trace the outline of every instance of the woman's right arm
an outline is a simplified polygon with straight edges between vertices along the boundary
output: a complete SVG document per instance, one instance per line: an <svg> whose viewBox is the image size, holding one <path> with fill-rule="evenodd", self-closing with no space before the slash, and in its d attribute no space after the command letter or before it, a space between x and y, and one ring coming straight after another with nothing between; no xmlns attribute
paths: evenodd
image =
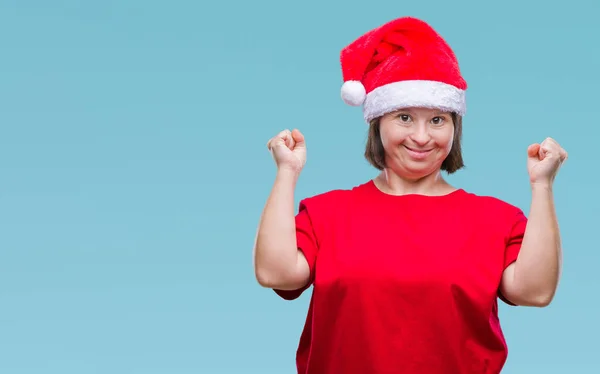
<svg viewBox="0 0 600 374"><path fill-rule="evenodd" d="M266 203L259 225L254 251L254 262L256 278L261 286L283 290L295 290L303 287L309 282L310 272L308 263L302 252L298 250L296 236L294 194L297 178L296 172L280 169L277 174L274 185Z"/></svg>
<svg viewBox="0 0 600 374"><path fill-rule="evenodd" d="M254 248L254 266L256 278L259 284L265 287L281 290L294 290L299 289L307 285L310 279L310 270L308 262L303 254L298 248L296 236L294 193L297 181L305 159L305 148L304 139L301 133L296 130L292 132L283 132L271 140L268 146L272 151L278 165L278 169L274 184L265 206L260 220Z"/></svg>

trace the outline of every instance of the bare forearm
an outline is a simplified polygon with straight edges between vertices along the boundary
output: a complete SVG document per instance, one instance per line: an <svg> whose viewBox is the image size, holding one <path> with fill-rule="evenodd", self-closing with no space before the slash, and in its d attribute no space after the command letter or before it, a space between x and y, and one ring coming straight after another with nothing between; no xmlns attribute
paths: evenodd
<svg viewBox="0 0 600 374"><path fill-rule="evenodd" d="M514 280L523 295L527 295L527 299L536 300L537 304L546 305L552 300L558 285L562 263L562 250L558 222L554 202L552 187L543 185L539 186L534 185L532 191L532 199L528 222L523 241L521 250L515 265Z"/></svg>
<svg viewBox="0 0 600 374"><path fill-rule="evenodd" d="M264 286L269 286L284 283L286 277L293 275L298 259L298 252L295 233L295 219L294 192L298 176L294 171L279 170L262 214L257 234L254 252L254 263L257 280Z"/></svg>

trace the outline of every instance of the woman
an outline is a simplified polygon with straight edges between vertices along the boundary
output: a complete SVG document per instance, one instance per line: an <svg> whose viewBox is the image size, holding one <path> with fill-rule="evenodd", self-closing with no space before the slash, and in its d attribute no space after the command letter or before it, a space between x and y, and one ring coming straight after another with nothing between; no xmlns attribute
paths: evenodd
<svg viewBox="0 0 600 374"><path fill-rule="evenodd" d="M500 373L507 357L507 347L498 321L498 298L511 305L544 307L550 303L557 288L561 263L561 248L552 191L554 177L567 154L552 138L527 148L527 164L532 192L529 220L518 207L495 198L476 195L448 184L441 172L453 173L463 166L460 142L467 84L462 77L453 51L428 24L413 18L399 18L363 35L341 52L343 78L342 97L350 105L363 105L364 118L370 126L365 156L381 173L373 180L350 189L333 190L301 201L298 215L294 214L294 187L306 160L306 142L299 130L281 132L267 143L279 169L263 213L256 238L254 259L256 276L262 286L274 289L283 299L295 299L313 284L313 294L297 353L298 373L318 374L441 373Z"/></svg>

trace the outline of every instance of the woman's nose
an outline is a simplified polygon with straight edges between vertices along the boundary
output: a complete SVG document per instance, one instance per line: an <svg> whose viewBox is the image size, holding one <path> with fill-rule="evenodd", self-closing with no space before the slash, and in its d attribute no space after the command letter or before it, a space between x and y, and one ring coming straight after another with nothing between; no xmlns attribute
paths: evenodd
<svg viewBox="0 0 600 374"><path fill-rule="evenodd" d="M419 125L414 127L414 131L411 135L411 139L416 143L420 145L424 145L428 143L430 139L430 135L427 126L420 124Z"/></svg>

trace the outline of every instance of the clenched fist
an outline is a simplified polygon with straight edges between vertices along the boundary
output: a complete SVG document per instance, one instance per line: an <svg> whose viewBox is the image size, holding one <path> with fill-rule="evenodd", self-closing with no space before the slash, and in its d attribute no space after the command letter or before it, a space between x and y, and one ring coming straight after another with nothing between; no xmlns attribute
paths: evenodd
<svg viewBox="0 0 600 374"><path fill-rule="evenodd" d="M306 162L306 147L304 137L299 130L295 130L294 131L284 130L268 141L267 147L271 152L275 162L279 170L284 169L290 170L296 173L300 173Z"/></svg>
<svg viewBox="0 0 600 374"><path fill-rule="evenodd" d="M530 178L530 182L534 185L546 185L550 186L554 181L560 167L567 158L567 153L553 138L547 138L540 144L533 144L529 146L527 151L528 157L527 167Z"/></svg>

